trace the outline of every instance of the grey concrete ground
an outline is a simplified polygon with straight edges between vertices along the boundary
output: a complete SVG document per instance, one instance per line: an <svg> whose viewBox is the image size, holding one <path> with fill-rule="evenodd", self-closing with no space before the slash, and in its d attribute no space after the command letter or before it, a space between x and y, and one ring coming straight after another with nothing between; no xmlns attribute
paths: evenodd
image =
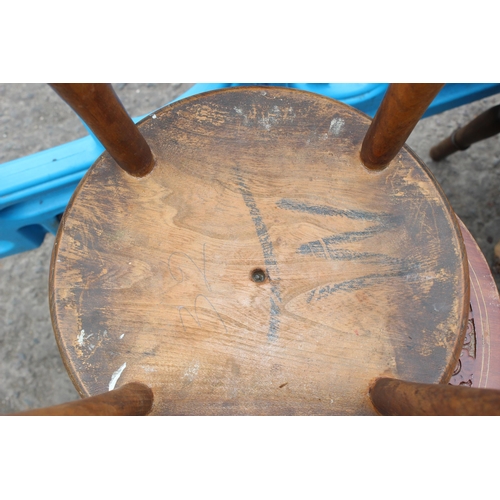
<svg viewBox="0 0 500 500"><path fill-rule="evenodd" d="M50 256L54 238L49 234L39 249L0 260L0 415L30 408L56 404L78 398L61 361L52 331L48 305L48 276ZM494 245L500 238L500 135L474 145L467 151L455 154L440 163L431 162L428 152L432 145L488 108L500 102L500 94L421 120L407 142L430 168L443 188L456 212L470 230L490 263ZM44 84L0 84L0 164L84 136L86 132L76 115ZM130 114L134 116L146 113L168 102L188 89L192 84L116 84L115 88ZM500 278L495 276L499 286Z"/></svg>

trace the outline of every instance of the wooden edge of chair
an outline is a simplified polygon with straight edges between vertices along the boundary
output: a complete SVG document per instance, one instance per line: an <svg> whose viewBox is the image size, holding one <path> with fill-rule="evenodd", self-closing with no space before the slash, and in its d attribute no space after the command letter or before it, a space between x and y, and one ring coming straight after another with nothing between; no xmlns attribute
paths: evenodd
<svg viewBox="0 0 500 500"><path fill-rule="evenodd" d="M154 399L152 390L144 384L132 382L124 385L117 389L95 396L50 407L29 410L13 414L11 416L137 416L146 415L151 411Z"/></svg>
<svg viewBox="0 0 500 500"><path fill-rule="evenodd" d="M370 398L377 411L382 415L401 416L500 416L500 390L472 388L445 384L423 384L387 378L378 378L370 388Z"/></svg>

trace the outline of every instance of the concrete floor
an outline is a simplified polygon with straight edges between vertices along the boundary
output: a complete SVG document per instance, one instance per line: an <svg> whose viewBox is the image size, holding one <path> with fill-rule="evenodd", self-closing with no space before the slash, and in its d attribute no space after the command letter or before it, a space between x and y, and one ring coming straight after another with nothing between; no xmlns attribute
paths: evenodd
<svg viewBox="0 0 500 500"><path fill-rule="evenodd" d="M79 398L65 370L53 335L48 304L48 275L50 258L54 237L48 234L43 244L39 249L0 260L0 414L6 414L30 408L52 405ZM428 153L431 146L488 108L500 102L500 94L421 120L407 142L433 172L456 212L472 233L491 265L493 246L500 238L500 135L474 145L468 151L456 153L440 163L432 162ZM0 84L0 164L7 161L55 146L86 135L84 127L67 105L60 100L50 88L43 84ZM170 101L187 90L192 84L116 84L115 89L131 116L144 114ZM495 275L498 287L500 277Z"/></svg>

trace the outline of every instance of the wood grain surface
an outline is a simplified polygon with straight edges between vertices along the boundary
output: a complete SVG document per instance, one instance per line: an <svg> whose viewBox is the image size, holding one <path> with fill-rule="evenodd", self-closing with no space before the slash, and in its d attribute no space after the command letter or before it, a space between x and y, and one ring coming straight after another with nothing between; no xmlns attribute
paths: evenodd
<svg viewBox="0 0 500 500"><path fill-rule="evenodd" d="M398 380L383 378L377 380L371 388L370 395L375 406L381 415L430 415L451 416L455 415L470 416L487 416L500 415L500 297L490 269L480 249L465 225L459 220L460 228L463 236L468 258L470 281L470 303L468 323L461 354L449 384L419 384Z"/></svg>
<svg viewBox="0 0 500 500"><path fill-rule="evenodd" d="M138 125L156 157L156 168L144 178L133 178L121 170L107 153L103 154L81 182L64 215L55 244L51 267L50 298L53 327L69 375L82 396L96 395L129 382L142 382L152 388L155 396L152 414L295 414L374 415L368 392L371 381L383 376L424 383L448 382L458 361L467 327L469 307L469 280L463 243L455 216L429 171L405 146L387 169L371 172L360 163L360 147L371 120L348 106L314 94L289 89L242 87L194 96L166 107Z"/></svg>

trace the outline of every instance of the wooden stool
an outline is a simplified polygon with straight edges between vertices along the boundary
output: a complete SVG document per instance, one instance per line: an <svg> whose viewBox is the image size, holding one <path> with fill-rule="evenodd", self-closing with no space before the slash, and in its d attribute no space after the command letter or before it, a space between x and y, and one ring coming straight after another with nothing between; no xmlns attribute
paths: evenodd
<svg viewBox="0 0 500 500"><path fill-rule="evenodd" d="M461 354L469 318L469 278L465 248L457 221L434 178L404 142L441 85L392 85L374 121L350 107L314 94L282 88L235 88L197 95L168 106L139 124L140 135L107 85L53 84L55 89L83 118L107 148L79 185L64 215L53 252L50 293L52 319L61 354L73 382L83 397L99 395L91 413L109 413L97 409L103 400L117 414L236 415L259 414L306 415L341 415L399 414L498 413L499 392L449 386Z"/></svg>

